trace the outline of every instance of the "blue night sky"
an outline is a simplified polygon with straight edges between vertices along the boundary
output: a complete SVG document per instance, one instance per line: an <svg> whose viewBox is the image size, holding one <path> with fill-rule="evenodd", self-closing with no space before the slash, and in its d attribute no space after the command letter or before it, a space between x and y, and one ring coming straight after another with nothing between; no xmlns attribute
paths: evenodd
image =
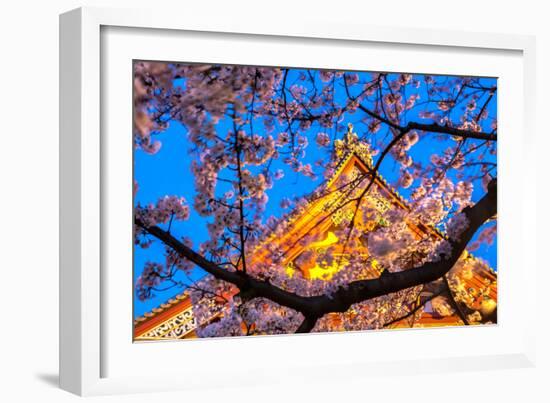
<svg viewBox="0 0 550 403"><path fill-rule="evenodd" d="M190 145L185 128L179 122L171 121L167 130L155 137L163 143L160 151L154 155L147 154L140 149L134 150L134 175L139 187L134 203L144 205L155 202L161 197L168 195L183 196L191 206L195 195L194 180L190 169L191 161L197 157L189 152ZM291 171L280 159L272 163L272 171L281 168L286 175L274 184L267 192L269 199L264 217L266 219L270 216L278 217L288 211L281 208L280 203L283 198L306 195L314 190L323 180L322 173L323 169L314 165L315 160L328 159L327 149L321 149L314 141L316 132L323 131L330 135L332 139L341 138L347 129L347 124L352 123L358 135L372 141L368 136L367 127L361 120L364 116L360 111L353 114L347 113L343 121L336 128L324 130L315 125L304 133L310 140L303 163L312 163L318 179L312 179ZM189 220L183 222L175 221L171 230L174 235L191 237L195 247L209 238L206 226L207 219L200 217L192 208ZM455 144L453 140L435 141L432 135L425 135L410 151L413 159L425 163L432 154L440 152ZM134 281L138 278L146 261L164 262L164 247L158 242L153 242L148 249L134 248ZM155 292L153 297L145 301L141 301L134 296L134 315L139 316L183 291L181 287ZM417 183L407 189L398 188L399 167L394 159L387 157L380 168L380 173L406 200ZM483 245L473 254L487 261L496 271L496 241L491 245ZM177 279L186 283L201 278L205 273L199 269L195 269L189 279L184 273L177 273ZM428 97L422 75L414 75L423 84L416 90L420 96L419 103ZM408 111L411 120L423 123L432 123L418 117L419 108ZM297 79L302 70L296 69L289 72L288 78L289 86ZM497 109L496 96L488 106L489 116L496 117ZM473 200L477 201L484 193L480 185L476 182ZM221 121L216 127L220 134L228 130L227 122ZM496 79L488 78L480 81L484 86L496 86ZM262 121L254 122L256 132L263 135ZM336 100L343 100L346 96L343 89L337 93ZM387 133L383 127L376 135L382 140ZM361 79L370 77L370 73L359 73ZM454 169L450 175L454 182L456 172ZM488 122L482 128L489 132ZM496 163L496 156L491 156L491 160ZM277 128L272 134L276 137Z"/></svg>

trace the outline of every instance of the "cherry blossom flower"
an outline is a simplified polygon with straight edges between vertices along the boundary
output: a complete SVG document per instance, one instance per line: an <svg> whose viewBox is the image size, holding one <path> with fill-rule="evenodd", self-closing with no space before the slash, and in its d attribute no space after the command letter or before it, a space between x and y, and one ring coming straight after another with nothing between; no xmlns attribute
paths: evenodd
<svg viewBox="0 0 550 403"><path fill-rule="evenodd" d="M319 146L323 147L327 147L330 143L330 138L328 134L321 132L319 132L316 137L316 141Z"/></svg>

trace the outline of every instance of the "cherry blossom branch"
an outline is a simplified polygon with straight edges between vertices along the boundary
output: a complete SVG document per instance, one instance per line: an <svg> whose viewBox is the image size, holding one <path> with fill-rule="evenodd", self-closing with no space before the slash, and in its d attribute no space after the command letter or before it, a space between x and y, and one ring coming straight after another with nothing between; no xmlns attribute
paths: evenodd
<svg viewBox="0 0 550 403"><path fill-rule="evenodd" d="M406 314L405 314L386 323L381 327L387 327L406 319L410 317L416 313L416 312L422 308L429 302L445 292L445 289L441 289L428 297L423 302L418 304Z"/></svg>
<svg viewBox="0 0 550 403"><path fill-rule="evenodd" d="M330 298L326 298L319 302L320 312L344 312L352 305L366 300L437 280L448 272L458 260L469 242L480 227L497 212L497 182L495 178L489 183L487 194L473 206L465 208L462 213L469 224L458 240L449 240L450 249L447 255L441 255L439 260L428 262L419 267L399 272L388 273L376 279L368 280L361 280L350 283L346 288L341 288Z"/></svg>
<svg viewBox="0 0 550 403"><path fill-rule="evenodd" d="M295 333L299 334L300 333L309 333L315 326L318 318L314 316L306 316L303 321L300 325L295 332Z"/></svg>
<svg viewBox="0 0 550 403"><path fill-rule="evenodd" d="M494 91L491 91L485 102L479 112L475 119L475 122L478 123L487 107L493 97L495 93Z"/></svg>
<svg viewBox="0 0 550 403"><path fill-rule="evenodd" d="M239 229L240 251L241 255L239 259L239 263L242 263L242 267L244 272L246 273L247 269L246 257L245 252L245 238L244 229L245 221L244 216L243 189L242 180L241 147L239 143L239 136L235 121L236 117L234 114L233 119L233 126L235 138L235 150L237 162L237 173L239 196L238 195L239 207Z"/></svg>
<svg viewBox="0 0 550 403"><path fill-rule="evenodd" d="M469 224L457 240L449 240L450 249L446 255L440 255L438 259L424 264L418 267L399 272L388 273L375 279L353 281L345 287L341 287L331 296L326 295L310 297L304 297L282 289L266 281L260 281L241 271L227 271L216 264L206 259L157 226L146 227L139 219L135 218L135 224L160 240L186 258L217 278L232 283L240 289L242 296L248 299L263 297L282 305L303 313L306 318L297 330L301 332L310 331L315 325L317 319L328 313L335 312L345 312L354 304L391 293L437 280L446 274L455 264L479 227L496 214L497 210L497 182L495 178L488 184L488 193L473 206L465 208L462 213Z"/></svg>
<svg viewBox="0 0 550 403"><path fill-rule="evenodd" d="M446 134L459 137L495 141L497 140L497 135L494 133L476 132L476 131L460 129L445 125L439 125L435 123L427 124L415 122L409 122L406 126L402 126L380 115L366 107L360 103L358 103L358 108L373 118L404 134L412 130L418 130L428 132ZM345 86L346 92L349 98L355 101L357 99L351 95L347 86Z"/></svg>
<svg viewBox="0 0 550 403"><path fill-rule="evenodd" d="M263 297L271 300L279 304L301 312L305 314L310 314L314 311L312 303L309 299L284 290L273 285L266 281L260 281L241 271L229 271L220 267L219 265L205 258L184 244L167 232L156 226L147 226L136 217L135 222L136 225L155 237L184 257L208 273L219 279L233 284L239 288L243 297L250 299L259 297Z"/></svg>
<svg viewBox="0 0 550 403"><path fill-rule="evenodd" d="M403 129L415 130L419 130L427 132L446 134L459 137L493 141L497 141L497 135L494 133L479 132L468 130L460 129L449 126L443 125L439 125L435 123L429 124L425 124L414 122L409 122Z"/></svg>
<svg viewBox="0 0 550 403"><path fill-rule="evenodd" d="M470 325L470 324L466 316L456 300L455 299L451 289L446 274L443 278L446 290L447 290L451 304L464 324L465 325Z"/></svg>

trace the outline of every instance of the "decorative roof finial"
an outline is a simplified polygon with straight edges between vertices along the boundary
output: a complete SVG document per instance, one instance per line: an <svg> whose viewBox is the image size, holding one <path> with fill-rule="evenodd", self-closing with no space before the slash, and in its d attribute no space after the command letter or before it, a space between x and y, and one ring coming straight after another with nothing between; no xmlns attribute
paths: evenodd
<svg viewBox="0 0 550 403"><path fill-rule="evenodd" d="M348 122L348 131L344 137L344 141L340 140L335 140L335 146L336 156L339 158L345 157L345 156L350 154L354 154L363 161L362 162L371 167L373 162L370 150L370 146L366 142L360 141L358 136L353 130L353 124Z"/></svg>
<svg viewBox="0 0 550 403"><path fill-rule="evenodd" d="M352 123L348 123L348 133L351 133L353 130L353 125Z"/></svg>

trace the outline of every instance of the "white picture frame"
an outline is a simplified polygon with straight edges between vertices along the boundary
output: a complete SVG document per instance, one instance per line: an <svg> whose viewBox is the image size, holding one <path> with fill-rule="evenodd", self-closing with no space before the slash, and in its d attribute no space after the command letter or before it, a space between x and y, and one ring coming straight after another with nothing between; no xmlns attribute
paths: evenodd
<svg viewBox="0 0 550 403"><path fill-rule="evenodd" d="M515 122L522 134L522 146L518 158L528 162L534 152L535 44L533 37L517 35L375 27L325 21L303 20L301 24L216 18L202 19L189 15L165 13L160 10L122 10L98 8L80 8L60 16L60 348L60 384L62 388L80 395L145 392L230 385L236 381L220 372L208 372L197 363L201 354L189 355L189 367L194 369L196 376L188 372L166 376L137 375L126 368L115 371L108 370L106 362L120 350L116 344L115 349L105 326L113 328L112 321L106 320L113 303L105 283L109 275L102 271L106 265L102 208L106 207L105 190L109 190L106 149L113 144L101 134L109 129L102 113L102 57L110 53L103 53L102 31L111 27L172 32L212 33L255 37L254 41L282 41L290 39L307 47L315 40L333 41L331 46L374 43L381 47L393 45L440 49L466 49L480 56L492 52L514 52L522 67L521 98L522 109ZM515 341L507 347L487 354L464 355L457 349L454 354L426 355L369 359L354 357L348 360L328 359L311 363L306 373L294 361L280 362L272 367L258 363L246 381L239 380L241 385L269 382L290 382L297 377L323 379L328 368L336 369L339 377L414 372L456 371L533 366L535 361L534 328L529 326L529 318L525 316L525 323L510 322L509 327L495 327L496 333L483 336L489 339L509 330ZM527 234L535 234L536 211L520 193L514 201L519 208L517 221L498 226L516 230L521 267L516 269L514 280L503 284L503 296L521 296L525 312L535 312L535 292L525 289L522 278L536 275L535 242L528 241ZM161 361L175 351L193 348L203 355L243 347L233 340L216 340L180 347L175 343L165 343L158 349L145 346L144 359L150 361L157 355ZM249 354L258 353L267 348L277 354L290 346L307 354L307 336L275 337L248 341ZM339 334L324 336L323 343L329 346L345 337L346 344L358 343L368 337L380 344L386 342L372 333L357 333L347 336ZM502 200L500 175L507 175L513 180L511 168L499 172L499 221L501 201L505 211L509 198ZM534 167L521 185L526 189L536 189L536 173ZM414 337L417 341L428 337L428 333L416 332L407 336L402 332L394 338ZM130 321L121 325L123 332L132 325ZM468 337L466 333L457 333L457 337ZM128 355L118 357L119 360L129 359ZM499 236L499 260L502 249ZM128 354L135 350L128 344ZM456 332L470 332L464 328Z"/></svg>

